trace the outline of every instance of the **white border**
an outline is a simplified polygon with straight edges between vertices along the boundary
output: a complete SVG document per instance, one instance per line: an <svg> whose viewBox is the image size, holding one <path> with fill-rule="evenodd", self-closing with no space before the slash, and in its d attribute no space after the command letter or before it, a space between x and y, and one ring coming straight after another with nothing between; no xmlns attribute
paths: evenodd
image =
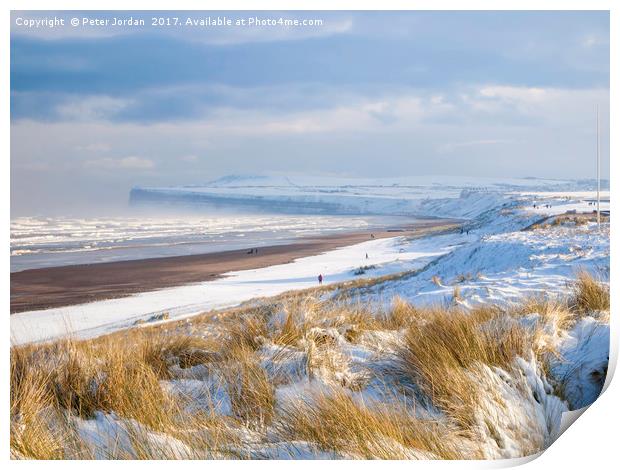
<svg viewBox="0 0 620 470"><path fill-rule="evenodd" d="M41 0L9 0L2 3L0 26L1 33L0 58L2 69L0 84L2 91L1 137L2 152L0 179L4 196L0 204L3 226L3 237L5 249L4 264L1 274L4 287L3 294L5 312L2 318L3 326L2 399L2 448L4 459L9 460L9 313L10 257L9 252L10 190L10 163L9 58L10 10L190 10L453 10L610 10L611 34L610 52L611 88L610 129L618 128L616 124L620 102L613 84L618 83L618 30L620 26L620 3L609 0L471 0L466 3L458 0L413 1L399 0L366 1L340 0L261 0L260 5L250 0L207 1L187 0L141 2L133 0L91 0L86 6L84 0L58 0L53 2ZM617 425L620 414L620 386L615 379L597 402L541 456L529 463L529 468L610 468L612 462L618 462L619 447L617 439ZM318 464L334 467L365 466L407 466L443 468L485 468L506 466L509 462L347 462L322 462ZM215 466L219 468L233 466L264 466L279 468L289 465L310 468L318 463L298 461L291 464L279 462L133 462L132 465L145 466ZM82 463L68 462L24 462L10 461L10 465L74 468ZM612 349L617 353L618 337L617 322L612 320ZM614 255L611 260L611 279L618 279L618 264ZM617 135L612 132L610 136L610 155L615 155L617 147ZM616 179L616 162L610 161L610 179L613 190ZM121 462L95 462L87 464L96 467L124 464ZM616 305L618 289L611 282L612 306ZM612 216L612 232L617 233L618 221ZM612 239L611 250L615 253L616 242ZM618 355L612 353L613 366Z"/></svg>

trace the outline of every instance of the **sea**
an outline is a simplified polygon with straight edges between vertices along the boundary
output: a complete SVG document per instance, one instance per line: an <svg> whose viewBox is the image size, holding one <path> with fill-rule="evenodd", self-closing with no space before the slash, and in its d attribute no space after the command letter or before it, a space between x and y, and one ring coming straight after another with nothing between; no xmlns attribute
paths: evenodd
<svg viewBox="0 0 620 470"><path fill-rule="evenodd" d="M397 227L413 221L409 218L377 216L277 215L233 215L211 216L193 215L171 216L133 216L80 218L64 217L19 217L11 219L10 241L11 259L11 272L47 267L108 262L185 255L201 254L290 243L302 237L335 234L375 228Z"/></svg>

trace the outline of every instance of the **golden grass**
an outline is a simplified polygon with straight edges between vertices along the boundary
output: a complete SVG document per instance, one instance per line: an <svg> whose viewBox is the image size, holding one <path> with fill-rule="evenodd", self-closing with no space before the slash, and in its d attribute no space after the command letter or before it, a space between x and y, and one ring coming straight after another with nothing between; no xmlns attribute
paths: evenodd
<svg viewBox="0 0 620 470"><path fill-rule="evenodd" d="M262 313L255 313L239 316L233 321L229 321L226 326L227 339L223 348L224 351L229 350L233 350L238 347L245 348L255 351L262 345L264 339L268 333L266 314Z"/></svg>
<svg viewBox="0 0 620 470"><path fill-rule="evenodd" d="M139 352L141 361L148 365L159 377L165 379L170 378L170 364L177 359L184 367L188 367L202 363L208 362L212 357L208 354L215 351L220 347L213 341L209 341L200 337L187 335L161 335L151 335L147 338L140 339L135 343L139 345Z"/></svg>
<svg viewBox="0 0 620 470"><path fill-rule="evenodd" d="M409 302L398 296L393 298L391 308L388 312L381 312L377 317L382 329L393 330L399 330L408 326L417 319L418 315L416 308L412 306Z"/></svg>
<svg viewBox="0 0 620 470"><path fill-rule="evenodd" d="M29 367L27 361L27 354L24 350L15 349L11 351L10 372L10 414L11 418L10 429L10 446L13 455L19 458L50 459L60 459L64 458L63 439L63 433L53 429L46 421L45 411L52 409L53 403L52 397L48 391L48 378L43 372Z"/></svg>
<svg viewBox="0 0 620 470"><path fill-rule="evenodd" d="M431 400L432 404L450 416L458 426L464 429L470 428L477 402L475 381L468 372L479 365L484 364L510 370L515 356L525 356L531 343L527 332L513 323L503 321L490 309L482 309L472 314L457 310L437 309L427 311L428 315L425 321L411 325L406 335L403 347L400 352L400 359L403 369L425 396Z"/></svg>
<svg viewBox="0 0 620 470"><path fill-rule="evenodd" d="M150 335L141 332L131 334L133 342L126 342L126 334L86 341L61 341L51 345L15 347L11 351L11 447L15 456L39 459L66 458L92 458L92 451L76 435L70 422L71 416L87 419L93 418L96 411L113 414L118 417L133 420L135 424L126 421L127 431L135 452L127 456L122 450L112 451L111 458L189 458L193 455L174 456L174 450L155 448L148 438L148 432L154 431L196 442L196 437L184 436L189 428L199 427L205 437L200 441L199 449L209 449L220 444L214 437L215 430L222 427L220 420L204 415L191 416L184 412L182 401L174 398L162 388L160 380L169 376L166 356L170 354L184 354L189 346L194 347L203 343L197 340L188 341L183 337L174 338L160 333Z"/></svg>
<svg viewBox="0 0 620 470"><path fill-rule="evenodd" d="M274 343L282 345L295 345L305 337L308 327L308 320L314 316L318 303L309 297L295 296L281 306L285 318L281 325L271 336Z"/></svg>
<svg viewBox="0 0 620 470"><path fill-rule="evenodd" d="M462 298L461 290L459 286L454 286L453 289L452 298L452 302L455 304L457 304Z"/></svg>
<svg viewBox="0 0 620 470"><path fill-rule="evenodd" d="M284 405L276 429L282 439L307 441L315 444L322 451L340 453L351 458L374 459L403 459L415 457L427 459L439 458L446 459L465 458L464 449L459 449L454 438L454 430L436 421L417 418L414 411L403 406L379 404L368 406L356 401L348 394L338 390L324 392L318 392Z"/></svg>
<svg viewBox="0 0 620 470"><path fill-rule="evenodd" d="M572 295L570 301L571 305L577 313L581 314L595 312L609 311L610 307L610 294L609 287L598 280L585 270L584 270L577 273L577 278L572 288Z"/></svg>
<svg viewBox="0 0 620 470"><path fill-rule="evenodd" d="M334 328L340 331L349 342L356 342L362 332L378 329L381 325L373 310L359 302L341 300L337 301L321 301L312 296L295 297L283 304L284 321L267 336L276 344L287 346L299 346L302 341L309 339L318 343L324 340L330 340L315 332L309 333L313 328L327 329Z"/></svg>
<svg viewBox="0 0 620 470"><path fill-rule="evenodd" d="M251 428L261 428L269 424L273 418L275 406L275 391L267 373L261 365L254 351L243 345L239 346L228 352L228 362L223 364L222 372L226 382L227 391L230 398L233 414L247 426Z"/></svg>

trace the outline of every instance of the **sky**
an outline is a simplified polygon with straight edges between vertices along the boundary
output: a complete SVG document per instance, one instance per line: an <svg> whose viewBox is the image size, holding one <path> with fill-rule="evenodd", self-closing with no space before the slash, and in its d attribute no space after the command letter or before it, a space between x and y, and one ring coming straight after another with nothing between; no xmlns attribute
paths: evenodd
<svg viewBox="0 0 620 470"><path fill-rule="evenodd" d="M609 12L105 12L13 12L11 19L11 204L12 216L93 214L126 207L131 186L200 184L225 175L279 173L373 177L425 175L537 176L551 178L595 178L595 104L600 106L602 176L609 176ZM320 20L318 26L247 26L249 18ZM185 21L219 17L233 20L232 26L191 26ZM145 26L113 26L114 18L144 18ZM65 26L26 26L29 20L64 19ZM151 17L179 18L177 25L152 27ZM83 18L108 22L107 26L82 25ZM78 27L70 26L71 17L81 21ZM247 25L234 26L242 18Z"/></svg>

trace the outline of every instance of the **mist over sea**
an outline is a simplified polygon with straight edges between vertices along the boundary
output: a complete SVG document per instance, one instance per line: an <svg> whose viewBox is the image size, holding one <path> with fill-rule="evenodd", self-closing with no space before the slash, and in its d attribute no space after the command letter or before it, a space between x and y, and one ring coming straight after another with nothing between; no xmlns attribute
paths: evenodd
<svg viewBox="0 0 620 470"><path fill-rule="evenodd" d="M402 225L403 217L283 215L244 215L234 214L210 216L185 215L163 215L79 218L61 217L19 217L11 220L10 248L11 252L11 272L37 268L172 256L200 254L289 243L301 237L340 233L359 230ZM413 222L409 217L407 223Z"/></svg>

